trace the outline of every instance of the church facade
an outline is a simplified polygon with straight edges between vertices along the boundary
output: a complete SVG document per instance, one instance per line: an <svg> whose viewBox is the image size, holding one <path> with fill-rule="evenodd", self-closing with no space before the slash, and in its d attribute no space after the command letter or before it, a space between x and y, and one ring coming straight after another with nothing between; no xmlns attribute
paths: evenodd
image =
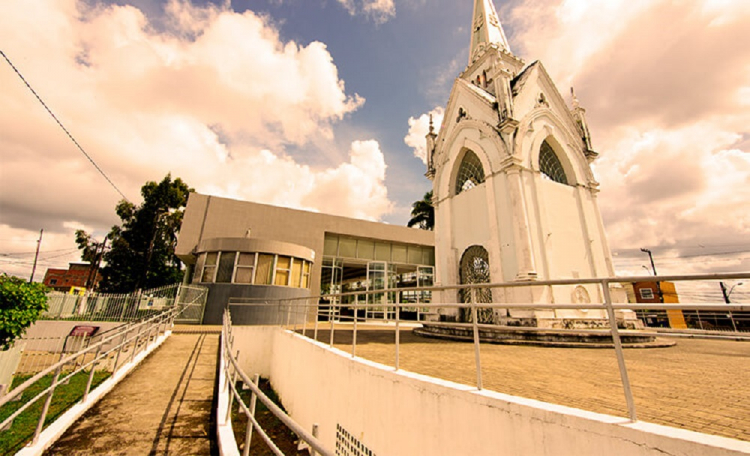
<svg viewBox="0 0 750 456"><path fill-rule="evenodd" d="M431 127L426 139L428 152L427 175L433 182L433 204L435 212L436 285L608 277L615 275L597 202L598 184L589 165L599 156L593 149L584 111L573 94L572 107L568 106L540 61L527 65L512 53L491 0L475 0L468 65L454 82L439 133ZM595 285L573 285L484 289L474 298L480 302L511 303L578 303L603 302L602 290ZM479 314L479 322L538 326L542 327L599 326L605 317L604 311L559 310L555 311L509 311L487 309ZM467 321L468 315L456 309L443 309L441 320ZM443 302L468 301L468 293L445 292L439 299ZM626 300L620 290L613 290L618 300Z"/></svg>

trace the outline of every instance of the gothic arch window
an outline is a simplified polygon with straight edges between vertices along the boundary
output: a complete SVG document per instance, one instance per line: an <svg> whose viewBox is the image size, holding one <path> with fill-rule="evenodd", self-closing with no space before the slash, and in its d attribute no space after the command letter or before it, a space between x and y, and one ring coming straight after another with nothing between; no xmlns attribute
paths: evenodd
<svg viewBox="0 0 750 456"><path fill-rule="evenodd" d="M459 268L459 276L461 284L466 284L489 283L490 279L489 256L487 251L483 246L475 245L466 249L461 258ZM474 293L476 303L492 303L492 298L491 289L485 288L477 288ZM477 308L478 323L493 323L493 312L491 308ZM467 289L463 289L460 294L462 303L471 303L471 290ZM461 312L462 320L467 321L472 321L471 308L463 308Z"/></svg>
<svg viewBox="0 0 750 456"><path fill-rule="evenodd" d="M539 155L539 167L543 177L562 184L569 185L567 177L561 162L557 155L547 141L545 140L542 144Z"/></svg>
<svg viewBox="0 0 750 456"><path fill-rule="evenodd" d="M467 151L462 160L456 177L455 194L457 194L475 187L484 182L485 177L482 165L478 157L471 151Z"/></svg>

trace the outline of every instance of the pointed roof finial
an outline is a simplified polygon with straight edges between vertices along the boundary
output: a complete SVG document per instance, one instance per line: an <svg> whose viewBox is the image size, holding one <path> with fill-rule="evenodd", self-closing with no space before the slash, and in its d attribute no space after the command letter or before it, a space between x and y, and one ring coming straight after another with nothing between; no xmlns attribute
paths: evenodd
<svg viewBox="0 0 750 456"><path fill-rule="evenodd" d="M578 100L573 87L570 88L572 99L572 105L574 109L579 108L580 106L579 100Z"/></svg>
<svg viewBox="0 0 750 456"><path fill-rule="evenodd" d="M499 20L492 0L475 0L472 27L471 43L469 57L469 65L475 58L477 53L490 44L495 44L509 52L510 48Z"/></svg>
<svg viewBox="0 0 750 456"><path fill-rule="evenodd" d="M434 134L433 116L431 112L429 115L429 132L430 134Z"/></svg>

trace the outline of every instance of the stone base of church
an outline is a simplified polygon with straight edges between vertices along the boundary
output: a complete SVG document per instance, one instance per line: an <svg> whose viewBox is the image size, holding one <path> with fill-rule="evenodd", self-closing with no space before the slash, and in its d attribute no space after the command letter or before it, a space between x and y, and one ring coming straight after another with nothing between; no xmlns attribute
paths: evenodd
<svg viewBox="0 0 750 456"><path fill-rule="evenodd" d="M532 345L552 347L583 348L612 348L614 343L609 329L592 330L588 327L586 331L571 329L544 329L536 327L517 327L481 325L478 330L478 335L481 342L514 345ZM424 323L422 327L414 328L413 333L425 337L470 342L475 340L472 325L449 323ZM675 342L668 340L659 339L652 335L637 332L620 333L620 342L624 348L658 348L674 346Z"/></svg>
<svg viewBox="0 0 750 456"><path fill-rule="evenodd" d="M507 312L503 311L495 312L494 319L494 324L517 327L533 327L543 329L606 329L610 327L609 320L604 310L590 310L586 311L576 310L533 311L513 311ZM615 314L618 328L625 329L642 329L644 326L633 311L616 311Z"/></svg>
<svg viewBox="0 0 750 456"><path fill-rule="evenodd" d="M511 327L570 330L583 329L607 329L611 327L605 310L510 310L496 309L491 316L486 312L480 313L479 323ZM638 319L634 311L627 310L617 310L615 313L618 329L644 329L643 322ZM459 312L455 309L440 309L444 311L439 313L439 321L446 322L470 322L471 320L466 312Z"/></svg>

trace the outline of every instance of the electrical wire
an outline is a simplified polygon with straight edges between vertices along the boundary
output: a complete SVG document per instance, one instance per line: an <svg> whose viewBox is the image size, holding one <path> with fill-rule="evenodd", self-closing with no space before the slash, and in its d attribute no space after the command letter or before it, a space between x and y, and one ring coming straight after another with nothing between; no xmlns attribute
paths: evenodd
<svg viewBox="0 0 750 456"><path fill-rule="evenodd" d="M107 181L122 197L124 200L129 202L128 198L123 193L106 174L83 148L61 122L27 81L20 72L13 64L4 52L0 49L0 53L10 66L24 83L27 87L70 139L90 162Z"/></svg>

